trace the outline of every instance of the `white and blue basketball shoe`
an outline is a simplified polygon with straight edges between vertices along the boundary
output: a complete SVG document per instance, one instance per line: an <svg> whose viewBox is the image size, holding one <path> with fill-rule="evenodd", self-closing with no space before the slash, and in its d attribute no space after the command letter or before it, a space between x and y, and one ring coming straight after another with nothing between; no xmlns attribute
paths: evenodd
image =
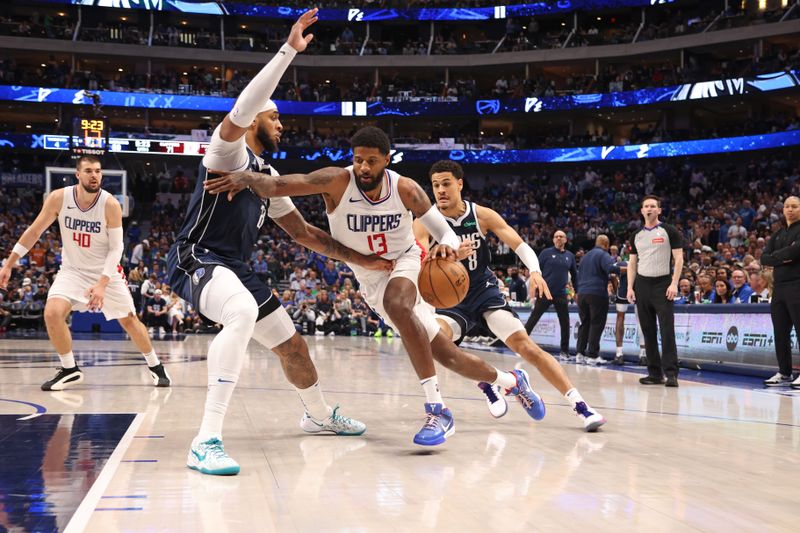
<svg viewBox="0 0 800 533"><path fill-rule="evenodd" d="M412 441L416 444L426 446L434 446L444 443L447 438L455 433L454 418L451 411L439 403L425 403L425 408L427 417L424 425L416 435Z"/></svg>
<svg viewBox="0 0 800 533"><path fill-rule="evenodd" d="M517 385L506 391L506 395L516 397L529 416L537 421L543 419L546 413L546 408L543 399L531 388L528 375L526 371L521 369L516 369L511 371L515 376L517 380Z"/></svg>
<svg viewBox="0 0 800 533"><path fill-rule="evenodd" d="M187 457L187 467L205 474L212 475L235 475L239 473L240 469L239 464L225 453L222 441L218 438L212 438L203 442L193 442Z"/></svg>

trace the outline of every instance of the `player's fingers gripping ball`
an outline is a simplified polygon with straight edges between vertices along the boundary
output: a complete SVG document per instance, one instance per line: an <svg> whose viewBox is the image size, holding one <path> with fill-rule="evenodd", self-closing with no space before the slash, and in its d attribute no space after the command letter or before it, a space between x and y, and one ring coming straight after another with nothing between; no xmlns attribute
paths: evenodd
<svg viewBox="0 0 800 533"><path fill-rule="evenodd" d="M419 276L418 284L421 295L425 301L437 308L444 309L453 307L463 300L469 289L469 276L467 270L461 263L441 258L433 258L423 263Z"/></svg>

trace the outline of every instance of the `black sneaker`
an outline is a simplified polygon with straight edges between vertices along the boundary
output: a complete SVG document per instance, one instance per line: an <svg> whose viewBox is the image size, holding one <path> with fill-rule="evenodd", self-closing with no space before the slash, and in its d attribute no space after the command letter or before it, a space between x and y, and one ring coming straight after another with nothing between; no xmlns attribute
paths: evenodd
<svg viewBox="0 0 800 533"><path fill-rule="evenodd" d="M624 357L622 356L616 356L612 362L613 365L622 366L624 366Z"/></svg>
<svg viewBox="0 0 800 533"><path fill-rule="evenodd" d="M678 381L676 376L668 376L666 380L665 386L668 387L677 387L679 386Z"/></svg>
<svg viewBox="0 0 800 533"><path fill-rule="evenodd" d="M148 367L153 382L156 387L169 387L171 384L171 379L164 368L163 364L159 363L158 365L152 367Z"/></svg>
<svg viewBox="0 0 800 533"><path fill-rule="evenodd" d="M41 390L46 391L59 391L77 384L83 382L83 372L77 366L67 369L61 368L59 367L54 378L46 382L41 385Z"/></svg>
<svg viewBox="0 0 800 533"><path fill-rule="evenodd" d="M646 357L644 357L640 356L639 359L639 363L638 361L639 366L648 366L648 362Z"/></svg>
<svg viewBox="0 0 800 533"><path fill-rule="evenodd" d="M639 383L645 385L662 385L666 383L666 380L662 377L647 376L639 379Z"/></svg>

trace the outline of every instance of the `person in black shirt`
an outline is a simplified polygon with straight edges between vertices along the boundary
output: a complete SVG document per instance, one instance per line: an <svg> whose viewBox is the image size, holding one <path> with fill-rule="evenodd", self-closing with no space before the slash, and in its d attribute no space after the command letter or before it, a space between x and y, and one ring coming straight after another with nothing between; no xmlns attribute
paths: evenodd
<svg viewBox="0 0 800 533"><path fill-rule="evenodd" d="M774 267L774 288L770 308L774 331L775 350L779 368L778 373L764 382L765 386L776 386L790 384L792 389L800 389L800 376L792 383L791 331L793 326L797 336L800 337L800 198L791 195L784 202L783 211L786 221L786 227L779 230L770 238L761 257L761 264Z"/></svg>
<svg viewBox="0 0 800 533"><path fill-rule="evenodd" d="M159 333L164 333L169 325L167 318L167 302L162 296L162 289L156 289L153 297L147 300L147 312L148 310L147 323L148 327L155 328L159 328ZM162 327L164 331L160 331Z"/></svg>
<svg viewBox="0 0 800 533"><path fill-rule="evenodd" d="M554 246L544 249L538 256L540 268L553 299L538 298L525 325L526 332L530 335L541 317L551 304L554 306L558 317L561 334L560 341L560 359L564 361L569 360L569 335L570 329L567 297L567 293L570 276L576 293L578 289L577 266L574 254L566 249L567 237L564 231L559 230L554 233L553 240Z"/></svg>

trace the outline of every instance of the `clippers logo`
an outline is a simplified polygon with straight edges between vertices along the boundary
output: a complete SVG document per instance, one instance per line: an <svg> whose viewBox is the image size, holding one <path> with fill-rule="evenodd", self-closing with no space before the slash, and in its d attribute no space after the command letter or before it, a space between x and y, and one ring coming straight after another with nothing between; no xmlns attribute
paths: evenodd
<svg viewBox="0 0 800 533"><path fill-rule="evenodd" d="M738 329L733 325L728 331L725 340L728 351L734 351L738 345L739 339L739 334Z"/></svg>
<svg viewBox="0 0 800 533"><path fill-rule="evenodd" d="M496 100L480 100L476 101L476 110L478 114L482 115L495 114L499 113L500 109L500 101L495 99Z"/></svg>
<svg viewBox="0 0 800 533"><path fill-rule="evenodd" d="M364 14L364 12L359 9L349 9L348 12L348 21L355 21L359 22L363 20Z"/></svg>
<svg viewBox="0 0 800 533"><path fill-rule="evenodd" d="M531 98L526 98L525 107L526 114L532 110L535 114L542 110L543 102L539 98L535 97L529 97Z"/></svg>

